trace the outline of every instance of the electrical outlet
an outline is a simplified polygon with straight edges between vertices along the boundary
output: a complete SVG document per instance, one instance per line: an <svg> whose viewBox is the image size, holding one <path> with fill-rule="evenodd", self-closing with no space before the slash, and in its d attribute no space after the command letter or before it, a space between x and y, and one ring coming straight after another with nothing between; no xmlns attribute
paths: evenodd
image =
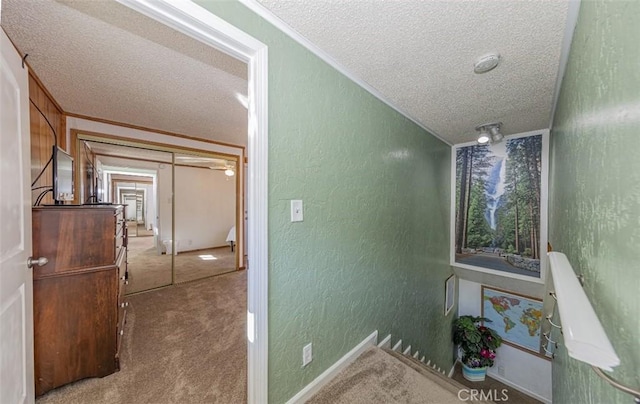
<svg viewBox="0 0 640 404"><path fill-rule="evenodd" d="M498 374L501 376L505 376L505 370L504 366L498 366Z"/></svg>
<svg viewBox="0 0 640 404"><path fill-rule="evenodd" d="M303 362L302 366L304 367L309 364L312 360L312 343L309 343L303 347Z"/></svg>

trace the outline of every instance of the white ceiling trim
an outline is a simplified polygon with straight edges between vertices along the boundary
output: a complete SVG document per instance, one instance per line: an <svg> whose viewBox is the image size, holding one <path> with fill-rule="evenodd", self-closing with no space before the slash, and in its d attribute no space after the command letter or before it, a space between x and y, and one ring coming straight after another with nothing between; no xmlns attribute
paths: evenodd
<svg viewBox="0 0 640 404"><path fill-rule="evenodd" d="M353 73L295 30L264 6L255 0L239 0L242 4L286 34L294 40L338 71L357 84L384 103L408 119L449 146L453 144L446 140L432 129L426 126L401 108L393 103L381 93L358 76Z"/></svg>
<svg viewBox="0 0 640 404"><path fill-rule="evenodd" d="M578 19L581 2L581 0L571 0L569 3L567 15L567 23L565 29L563 40L559 66L556 78L556 83L549 126L549 129L552 129L558 100L560 93L562 83L568 62L573 36Z"/></svg>

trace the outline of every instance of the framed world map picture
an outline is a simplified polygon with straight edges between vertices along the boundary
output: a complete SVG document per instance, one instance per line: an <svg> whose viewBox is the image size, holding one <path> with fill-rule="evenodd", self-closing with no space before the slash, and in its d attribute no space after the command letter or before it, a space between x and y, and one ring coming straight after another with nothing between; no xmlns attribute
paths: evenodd
<svg viewBox="0 0 640 404"><path fill-rule="evenodd" d="M481 315L493 322L485 324L495 330L503 339L504 343L537 355L542 356L540 352L541 324L543 317L543 301L534 298L498 289L482 286L482 294Z"/></svg>

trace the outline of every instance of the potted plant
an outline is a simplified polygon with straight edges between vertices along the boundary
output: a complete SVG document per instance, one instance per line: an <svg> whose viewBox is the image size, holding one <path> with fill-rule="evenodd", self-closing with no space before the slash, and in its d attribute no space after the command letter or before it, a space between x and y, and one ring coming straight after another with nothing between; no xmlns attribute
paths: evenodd
<svg viewBox="0 0 640 404"><path fill-rule="evenodd" d="M481 324L481 322L492 322L488 319L483 317L467 316L461 316L454 321L453 328L453 342L458 345L462 353L463 376L468 380L473 381L481 381L485 379L487 368L493 366L497 348L502 344L502 338L492 329Z"/></svg>

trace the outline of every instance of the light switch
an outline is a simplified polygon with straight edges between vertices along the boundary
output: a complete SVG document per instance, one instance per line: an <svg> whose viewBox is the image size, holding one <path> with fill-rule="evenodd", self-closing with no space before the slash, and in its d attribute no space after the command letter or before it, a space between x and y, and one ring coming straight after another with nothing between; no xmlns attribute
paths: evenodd
<svg viewBox="0 0 640 404"><path fill-rule="evenodd" d="M303 221L303 204L302 200L291 200L291 222L299 222Z"/></svg>

